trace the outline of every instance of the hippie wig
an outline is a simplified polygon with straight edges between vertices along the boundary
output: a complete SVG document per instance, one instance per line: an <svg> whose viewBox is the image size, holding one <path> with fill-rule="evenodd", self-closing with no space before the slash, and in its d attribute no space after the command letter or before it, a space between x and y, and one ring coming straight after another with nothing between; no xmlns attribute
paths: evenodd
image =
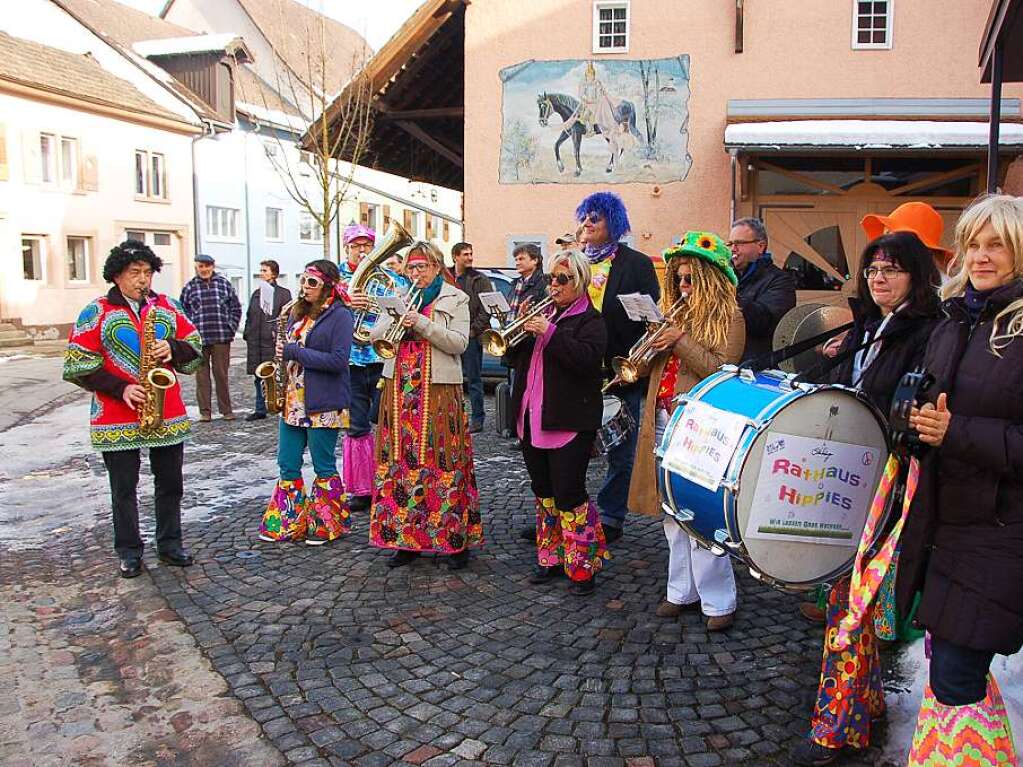
<svg viewBox="0 0 1023 767"><path fill-rule="evenodd" d="M664 310L670 307L680 296L678 270L679 264L685 262L692 266L692 286L682 314L682 326L691 337L705 347L721 347L725 345L735 310L738 308L736 288L722 271L703 259L688 255L668 255L671 251L666 251L665 291L662 300Z"/></svg>
<svg viewBox="0 0 1023 767"><path fill-rule="evenodd" d="M129 239L111 249L104 264L103 271L103 279L107 282L111 282L132 263L139 261L146 263L151 267L153 272L159 272L163 264L162 259L156 255L149 247L140 241Z"/></svg>
<svg viewBox="0 0 1023 767"><path fill-rule="evenodd" d="M576 220L581 223L589 213L598 213L607 223L610 242L617 242L624 236L631 231L631 227L626 209L622 200L617 194L609 192L598 192L588 196L580 203L575 212Z"/></svg>

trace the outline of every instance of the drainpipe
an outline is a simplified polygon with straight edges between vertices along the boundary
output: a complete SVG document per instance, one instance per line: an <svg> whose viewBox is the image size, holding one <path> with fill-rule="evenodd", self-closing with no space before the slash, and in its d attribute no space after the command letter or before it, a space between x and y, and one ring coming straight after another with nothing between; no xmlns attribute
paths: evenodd
<svg viewBox="0 0 1023 767"><path fill-rule="evenodd" d="M730 211L729 226L737 217L737 183L736 179L737 165L737 149L729 149L731 176L731 188Z"/></svg>
<svg viewBox="0 0 1023 767"><path fill-rule="evenodd" d="M243 130L243 144L242 148L243 154L243 169L245 226L246 274L245 272L243 283L246 287L245 295L249 295L252 290L251 282L252 268L251 245L251 218L249 204L249 187L247 154L248 140L248 132Z"/></svg>
<svg viewBox="0 0 1023 767"><path fill-rule="evenodd" d="M198 141L214 135L214 129L211 121L200 119L200 123L203 127L203 132L191 140L192 177L193 199L194 255L203 252L200 202L199 193L199 184L197 171L196 146Z"/></svg>

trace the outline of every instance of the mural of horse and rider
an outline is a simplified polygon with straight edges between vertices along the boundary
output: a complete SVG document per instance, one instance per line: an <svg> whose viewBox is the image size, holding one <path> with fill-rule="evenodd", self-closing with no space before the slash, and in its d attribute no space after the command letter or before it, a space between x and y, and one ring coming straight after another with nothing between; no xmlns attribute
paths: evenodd
<svg viewBox="0 0 1023 767"><path fill-rule="evenodd" d="M685 180L691 165L689 151L689 55L658 59L599 61L580 60L526 61L500 71L503 88L500 183L567 183L668 182Z"/></svg>

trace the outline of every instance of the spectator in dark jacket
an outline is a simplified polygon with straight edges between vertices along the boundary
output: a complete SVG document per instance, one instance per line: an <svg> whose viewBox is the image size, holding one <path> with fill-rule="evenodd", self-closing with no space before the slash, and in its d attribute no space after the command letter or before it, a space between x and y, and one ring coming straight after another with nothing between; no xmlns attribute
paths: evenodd
<svg viewBox="0 0 1023 767"><path fill-rule="evenodd" d="M210 255L198 254L195 258L196 276L185 285L182 291L180 301L187 315L199 331L203 346L202 363L196 375L197 381L196 392L200 413L200 421L209 422L212 417L211 365L215 382L218 407L225 420L234 420L228 381L228 372L230 361L230 346L240 323L241 315L240 301L229 280L215 271L215 261Z"/></svg>
<svg viewBox="0 0 1023 767"><path fill-rule="evenodd" d="M484 395L482 379L482 363L483 353L479 338L480 334L489 328L490 317L479 298L479 294L492 291L493 287L489 279L473 267L473 249L470 243L460 242L451 247L457 286L469 296L470 329L468 346L462 356L464 387L469 395L471 408L470 423L470 433L477 433L483 429L484 421Z"/></svg>
<svg viewBox="0 0 1023 767"><path fill-rule="evenodd" d="M247 345L247 374L254 375L257 367L263 362L271 361L274 357L277 325L274 321L278 318L282 309L292 298L289 290L277 284L280 269L277 261L267 260L260 263L260 276L263 281L251 296L247 311L243 337ZM253 413L246 417L247 422L266 418L267 412L263 389L259 379L255 377L255 405Z"/></svg>
<svg viewBox="0 0 1023 767"><path fill-rule="evenodd" d="M933 449L924 458L920 480L903 535L896 592L900 608L911 604L915 590L923 589L916 620L931 633L930 685L925 689L910 764L949 763L967 747L982 749L984 754L1011 753L1012 745L1005 709L990 669L994 654L1013 655L1023 646L1023 343L1023 199L994 194L978 201L962 214L955 231L956 261L963 267L942 290L947 318L936 325L923 362L936 379L921 409L914 409L909 423Z"/></svg>
<svg viewBox="0 0 1023 767"><path fill-rule="evenodd" d="M728 244L732 252L733 267L739 278L738 297L746 324L746 345L743 356L744 360L772 351L773 334L781 317L796 305L795 277L774 265L771 254L768 249L768 233L762 221L756 218L742 218L732 224Z"/></svg>
<svg viewBox="0 0 1023 767"><path fill-rule="evenodd" d="M285 405L280 417L277 457L280 475L262 519L259 537L265 541L303 541L308 545L322 545L350 531L350 510L336 462L336 442L344 420L343 413L351 404L349 364L353 327L352 313L343 302L338 265L321 258L308 264L300 281L300 299L290 311L283 357L285 364ZM310 493L306 495L302 473L303 457L307 446L316 475Z"/></svg>
<svg viewBox="0 0 1023 767"><path fill-rule="evenodd" d="M517 316L519 308L524 302L528 301L534 304L546 297L548 289L548 280L543 270L542 253L539 247L531 243L525 243L517 246L513 251L513 261L519 276L513 280L511 287L511 317Z"/></svg>

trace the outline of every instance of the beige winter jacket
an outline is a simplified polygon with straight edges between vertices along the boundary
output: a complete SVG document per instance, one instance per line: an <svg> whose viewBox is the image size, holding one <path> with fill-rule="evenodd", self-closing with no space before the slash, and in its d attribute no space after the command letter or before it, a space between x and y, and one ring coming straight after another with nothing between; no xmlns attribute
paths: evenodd
<svg viewBox="0 0 1023 767"><path fill-rule="evenodd" d="M445 282L434 302L430 318L420 316L413 330L417 337L428 340L432 346L431 359L431 383L461 384L463 380L460 356L467 348L469 328L469 298L463 291ZM375 340L383 336L391 324L391 317L384 315L374 324L370 337ZM384 360L383 378L393 378L394 359Z"/></svg>

